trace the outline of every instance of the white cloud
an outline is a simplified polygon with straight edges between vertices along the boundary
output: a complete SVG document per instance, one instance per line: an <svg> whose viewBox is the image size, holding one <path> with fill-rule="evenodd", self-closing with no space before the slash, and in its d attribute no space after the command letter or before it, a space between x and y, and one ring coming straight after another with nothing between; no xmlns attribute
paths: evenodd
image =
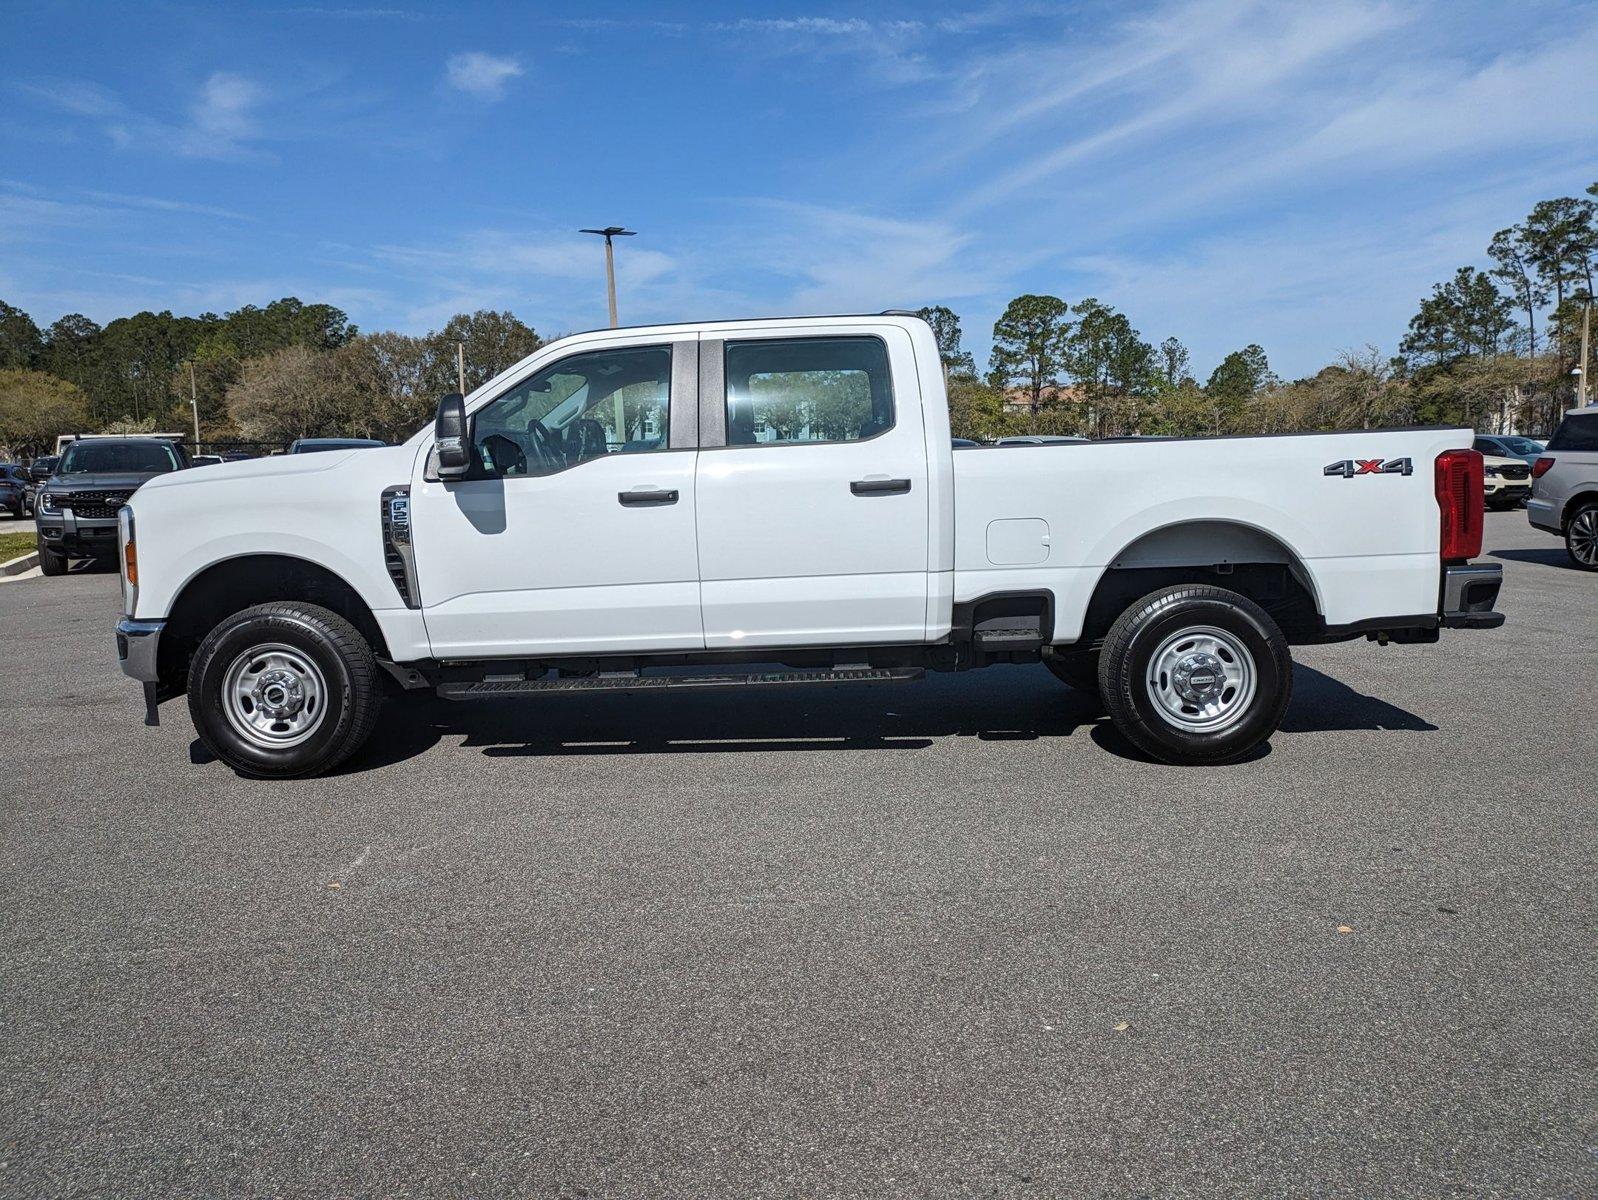
<svg viewBox="0 0 1598 1200"><path fill-rule="evenodd" d="M133 150L150 149L182 157L237 160L268 157L254 143L261 138L256 112L269 97L265 88L242 76L228 72L214 72L201 85L184 123L157 119L130 106L116 94L92 82L69 80L20 83L17 88L36 102L69 115L94 120L116 147Z"/></svg>
<svg viewBox="0 0 1598 1200"><path fill-rule="evenodd" d="M453 54L446 64L446 80L451 87L481 99L492 101L502 98L509 82L523 74L523 66L515 59L475 51Z"/></svg>

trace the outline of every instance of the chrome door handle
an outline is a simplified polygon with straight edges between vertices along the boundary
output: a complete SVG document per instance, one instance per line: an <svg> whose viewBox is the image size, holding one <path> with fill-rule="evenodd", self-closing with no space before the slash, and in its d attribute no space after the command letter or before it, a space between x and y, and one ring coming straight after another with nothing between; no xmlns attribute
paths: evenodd
<svg viewBox="0 0 1598 1200"><path fill-rule="evenodd" d="M629 491L618 493L618 502L625 506L655 506L676 504L680 496L677 489L634 489Z"/></svg>
<svg viewBox="0 0 1598 1200"><path fill-rule="evenodd" d="M850 491L855 495L898 494L908 493L911 489L911 479L867 479L850 482Z"/></svg>

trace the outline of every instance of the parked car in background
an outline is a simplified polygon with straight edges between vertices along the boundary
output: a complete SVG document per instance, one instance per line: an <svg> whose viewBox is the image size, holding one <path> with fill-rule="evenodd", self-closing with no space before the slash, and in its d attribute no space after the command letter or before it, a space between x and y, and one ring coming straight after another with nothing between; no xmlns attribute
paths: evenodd
<svg viewBox="0 0 1598 1200"><path fill-rule="evenodd" d="M192 466L196 467L210 465L220 465L224 460L220 455L197 454L190 457L190 461Z"/></svg>
<svg viewBox="0 0 1598 1200"><path fill-rule="evenodd" d="M1544 444L1533 439L1515 435L1477 435L1472 447L1485 456L1519 458L1530 466L1544 450Z"/></svg>
<svg viewBox="0 0 1598 1200"><path fill-rule="evenodd" d="M980 446L981 443L972 439L953 437L950 442L954 448L968 448Z"/></svg>
<svg viewBox="0 0 1598 1200"><path fill-rule="evenodd" d="M1485 504L1490 508L1505 509L1516 507L1529 496L1531 488L1531 467L1521 459L1498 456L1490 456L1483 454Z"/></svg>
<svg viewBox="0 0 1598 1200"><path fill-rule="evenodd" d="M68 444L53 474L36 496L35 515L41 573L48 576L64 574L71 559L115 557L117 550L118 511L140 485L153 477L187 468L189 461L179 443L162 439L97 437Z"/></svg>
<svg viewBox="0 0 1598 1200"><path fill-rule="evenodd" d="M1564 537L1570 558L1579 568L1598 571L1598 404L1569 410L1533 468L1533 491L1527 503L1528 520L1533 526Z"/></svg>
<svg viewBox="0 0 1598 1200"><path fill-rule="evenodd" d="M31 513L33 485L28 469L17 464L0 464L0 509L9 510L15 519L20 519Z"/></svg>
<svg viewBox="0 0 1598 1200"><path fill-rule="evenodd" d="M294 441L287 448L287 454L295 454L383 447L386 443L373 439L347 438L301 438Z"/></svg>

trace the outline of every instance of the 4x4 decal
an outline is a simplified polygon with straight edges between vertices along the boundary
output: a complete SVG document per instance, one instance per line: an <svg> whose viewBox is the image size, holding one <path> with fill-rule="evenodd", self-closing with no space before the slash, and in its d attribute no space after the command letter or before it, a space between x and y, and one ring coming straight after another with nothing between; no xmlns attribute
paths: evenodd
<svg viewBox="0 0 1598 1200"><path fill-rule="evenodd" d="M1412 460L1407 457L1388 460L1377 459L1367 460L1344 460L1326 465L1322 473L1327 476L1335 475L1350 478L1358 475L1397 474L1408 476L1413 473Z"/></svg>

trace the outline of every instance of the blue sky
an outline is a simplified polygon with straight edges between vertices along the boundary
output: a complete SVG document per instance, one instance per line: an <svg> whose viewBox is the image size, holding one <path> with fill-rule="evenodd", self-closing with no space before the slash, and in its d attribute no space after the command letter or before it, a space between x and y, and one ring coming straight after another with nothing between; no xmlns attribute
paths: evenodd
<svg viewBox="0 0 1598 1200"><path fill-rule="evenodd" d="M459 309L510 308L545 334L603 325L602 250L577 227L620 222L642 231L618 250L623 323L948 304L959 313L980 363L1003 302L1024 290L1100 299L1123 309L1151 342L1175 334L1190 345L1201 378L1226 351L1257 340L1282 375L1302 374L1367 341L1391 352L1419 297L1543 197L1578 193L1598 176L1598 5L1531 0L1508 3L1194 0L1040 5L431 5L417 3L31 4L10 0L0 12L0 296L46 322L74 310L102 321L143 308L217 311L288 294L341 304L361 327L425 331Z"/></svg>

